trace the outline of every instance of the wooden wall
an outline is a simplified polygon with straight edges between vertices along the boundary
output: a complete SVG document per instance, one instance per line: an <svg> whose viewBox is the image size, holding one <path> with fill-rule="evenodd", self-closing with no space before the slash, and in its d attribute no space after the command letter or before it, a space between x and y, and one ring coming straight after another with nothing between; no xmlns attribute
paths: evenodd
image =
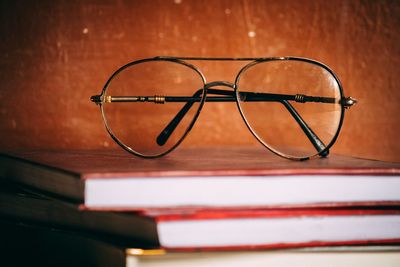
<svg viewBox="0 0 400 267"><path fill-rule="evenodd" d="M337 73L343 84L346 95L351 95L359 100L359 104L346 113L343 129L332 152L386 160L400 161L400 85L399 81L400 51L400 1L281 0L277 1L245 0L239 1L223 0L74 1L1 1L0 34L0 149L45 147L50 148L88 148L115 147L105 131L98 108L89 101L89 97L100 92L109 75L118 67L132 60L159 55L223 57L261 57L293 55L312 58L326 63ZM236 110L236 105L228 104L206 105L195 127L184 142L185 146L212 145L247 145L255 143ZM220 64L212 64L204 71L209 80L233 80L233 69Z"/></svg>

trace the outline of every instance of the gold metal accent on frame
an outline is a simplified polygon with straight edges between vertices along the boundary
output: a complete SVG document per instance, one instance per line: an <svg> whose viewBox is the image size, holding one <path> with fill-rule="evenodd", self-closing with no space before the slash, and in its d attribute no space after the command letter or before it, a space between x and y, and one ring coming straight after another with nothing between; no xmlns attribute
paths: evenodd
<svg viewBox="0 0 400 267"><path fill-rule="evenodd" d="M165 102L165 98L164 96L156 95L154 97L154 103L159 104L164 104Z"/></svg>
<svg viewBox="0 0 400 267"><path fill-rule="evenodd" d="M305 101L305 95L301 94L296 94L295 97L295 101L298 102L304 103Z"/></svg>
<svg viewBox="0 0 400 267"><path fill-rule="evenodd" d="M102 103L121 102L153 102L157 104L164 104L165 102L165 96L156 95L154 96L106 96L102 97Z"/></svg>
<svg viewBox="0 0 400 267"><path fill-rule="evenodd" d="M349 109L350 108L358 102L355 98L349 97L348 97L344 99L343 104L345 109Z"/></svg>

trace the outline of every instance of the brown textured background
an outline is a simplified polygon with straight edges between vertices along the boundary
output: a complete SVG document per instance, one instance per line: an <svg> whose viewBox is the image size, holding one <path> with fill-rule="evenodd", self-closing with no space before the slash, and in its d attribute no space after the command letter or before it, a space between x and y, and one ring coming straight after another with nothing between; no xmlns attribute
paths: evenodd
<svg viewBox="0 0 400 267"><path fill-rule="evenodd" d="M50 1L1 1L0 38L0 149L28 147L65 148L94 148L115 146L103 126L98 108L88 100L91 95L98 94L110 74L118 67L132 60L159 55L239 57L296 56L308 57L324 62L336 72L341 80L346 94L358 98L359 104L346 113L343 129L332 152L385 160L400 161L400 104L399 76L400 54L400 1L286 1L233 1L229 0L203 1L176 0L154 1ZM209 145L256 145L232 103L206 105L195 127L184 142L186 146ZM234 71L220 62L202 68L209 81L216 80L232 80Z"/></svg>

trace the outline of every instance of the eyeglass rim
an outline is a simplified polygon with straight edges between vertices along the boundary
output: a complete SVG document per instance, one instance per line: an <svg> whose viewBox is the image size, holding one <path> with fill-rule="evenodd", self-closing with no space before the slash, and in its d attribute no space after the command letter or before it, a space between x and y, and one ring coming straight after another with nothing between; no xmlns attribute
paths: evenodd
<svg viewBox="0 0 400 267"><path fill-rule="evenodd" d="M143 158L156 158L161 157L169 153L179 146L188 134L193 127L203 107L205 101L206 91L206 79L202 72L195 66L182 60L175 58L167 58L156 57L152 58L147 58L130 62L124 65L115 71L110 77L107 81L102 90L100 97L104 97L110 84L114 77L127 68L131 67L138 64L148 62L171 62L183 65L195 71L200 77L203 84L202 88L198 90L202 90L201 99L199 105L196 112L188 126L183 134L180 138L175 144L165 151L157 154L151 155L146 155L135 150L123 142L115 135L110 126L106 117L103 103L100 102L100 108L103 120L105 126L107 131L114 141L125 150L130 153Z"/></svg>
<svg viewBox="0 0 400 267"><path fill-rule="evenodd" d="M242 74L246 72L250 68L261 63L271 62L278 61L297 61L304 62L318 66L324 69L330 73L335 80L338 86L340 96L340 100L344 98L343 88L341 83L339 79L335 73L326 65L318 61L312 59L300 57L272 57L268 58L258 58L242 67L235 78L234 87L236 101L240 114L246 125L249 130L256 139L265 147L275 154L284 158L295 160L306 160L314 158L320 156L329 151L329 149L333 146L337 139L341 130L344 119L345 108L343 104L340 104L340 117L338 125L335 134L332 138L328 145L326 145L324 149L311 156L298 157L286 154L279 151L275 149L269 145L259 137L257 133L253 130L244 113L241 105L239 99L239 82Z"/></svg>
<svg viewBox="0 0 400 267"><path fill-rule="evenodd" d="M128 152L137 156L144 158L156 158L161 157L171 152L179 146L183 141L193 127L199 116L204 105L207 93L206 78L199 68L185 61L251 61L240 69L235 79L233 86L237 106L242 117L247 127L254 137L265 147L273 153L286 159L299 160L307 160L321 155L329 150L337 140L343 123L345 110L344 105L340 103L341 109L340 120L335 134L328 145L321 151L311 156L303 157L296 157L285 154L274 149L264 142L261 139L251 127L244 114L239 102L239 98L238 83L242 74L249 68L255 65L262 63L283 60L301 61L313 64L323 68L331 74L337 82L340 94L340 99L344 99L343 88L341 82L335 73L326 65L318 61L309 58L288 56L289 57L267 57L255 58L247 57L243 58L215 57L183 57L161 56L157 56L155 57L142 59L130 62L117 69L109 78L104 86L100 95L102 97L104 96L113 78L125 69L134 65L146 62L157 61L163 61L177 63L190 68L196 72L200 77L203 83L203 87L198 89L202 90L202 95L200 104L193 118L181 138L169 149L161 153L153 155L146 155L136 151L119 140L114 134L106 118L103 103L99 103L103 120L107 131L115 142Z"/></svg>

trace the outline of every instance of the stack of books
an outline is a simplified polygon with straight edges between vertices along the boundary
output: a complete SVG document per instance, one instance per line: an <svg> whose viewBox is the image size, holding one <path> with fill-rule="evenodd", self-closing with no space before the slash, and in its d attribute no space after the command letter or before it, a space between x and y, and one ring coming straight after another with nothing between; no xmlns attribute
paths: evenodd
<svg viewBox="0 0 400 267"><path fill-rule="evenodd" d="M71 259L77 260L84 265L113 266L168 266L191 265L224 266L233 263L249 266L273 265L289 266L303 262L305 266L318 266L324 261L352 261L364 265L378 263L382 266L400 262L400 164L333 155L323 158L300 162L282 159L262 150L250 148L218 149L181 149L161 159L140 159L119 151L13 151L0 153L0 225L4 242L10 262L39 259L43 254L43 261L49 261L50 255L67 256L64 263L77 265ZM35 252L29 257L15 257L16 253L26 252L29 247L42 247L41 253Z"/></svg>

